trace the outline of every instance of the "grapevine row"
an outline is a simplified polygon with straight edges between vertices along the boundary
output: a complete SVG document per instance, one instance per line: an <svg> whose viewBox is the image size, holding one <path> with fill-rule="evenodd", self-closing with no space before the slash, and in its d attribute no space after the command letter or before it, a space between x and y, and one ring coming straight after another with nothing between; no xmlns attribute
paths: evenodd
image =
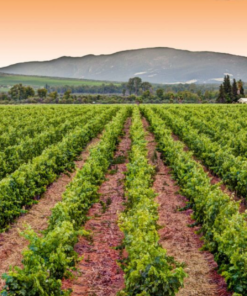
<svg viewBox="0 0 247 296"><path fill-rule="evenodd" d="M123 269L125 273L125 289L119 294L128 296L143 295L151 296L158 295L174 295L183 284L183 280L186 274L181 266L175 262L173 258L168 256L165 250L159 244L159 236L157 230L158 211L157 210L158 205L154 200L156 195L152 188L154 170L153 166L149 165L147 157L147 150L144 132L139 110L138 108L134 108L133 115L133 121L130 134L131 132L132 145L130 157L130 162L127 166L126 187L128 203L125 213L121 214L119 221L120 229L125 233L124 245L128 254L127 261L123 265Z"/></svg>
<svg viewBox="0 0 247 296"><path fill-rule="evenodd" d="M222 112L226 116L223 120L219 120L218 117L212 118L205 117L202 111L194 108L188 112L183 109L176 110L176 114L172 113L172 117L182 118L189 124L191 129L197 129L198 133L205 134L209 136L211 140L215 142L223 148L221 149L229 149L231 153L237 156L242 156L246 159L247 149L247 140L245 128L240 122L243 121L243 117L238 117L234 120L228 118L226 113ZM169 111L172 109L168 109Z"/></svg>
<svg viewBox="0 0 247 296"><path fill-rule="evenodd" d="M164 121L165 120L166 124L170 126L175 134L179 136L188 146L203 162L209 169L222 178L222 181L232 190L236 191L237 195L247 197L247 161L242 159L241 157L236 157L231 153L231 149L227 147L222 148L217 142L212 142L208 136L198 133L198 130L191 128L183 119L171 117L166 111L155 107L155 109Z"/></svg>
<svg viewBox="0 0 247 296"><path fill-rule="evenodd" d="M28 138L21 141L19 145L10 146L5 149L5 151L0 154L0 180L16 170L21 165L24 163L30 162L33 158L41 154L44 149L53 144L57 143L62 140L65 135L70 131L77 126L86 124L88 120L93 118L95 116L102 110L98 109L83 113L83 115L68 119L64 123L64 117L58 126L48 128L33 138Z"/></svg>
<svg viewBox="0 0 247 296"><path fill-rule="evenodd" d="M219 270L225 278L229 288L237 293L236 295L247 295L247 229L246 214L239 214L239 203L234 201L226 194L222 192L218 185L211 185L210 179L199 163L192 159L192 154L188 152L184 151L184 146L181 142L173 140L170 129L166 125L152 110L144 107L142 110L150 123L159 145L159 149L161 150L165 160L173 170L174 176L181 188L181 193L185 195L189 200L194 212L193 217L202 227L201 229L204 236L205 247L215 255L215 258L219 265Z"/></svg>
<svg viewBox="0 0 247 296"><path fill-rule="evenodd" d="M65 121L70 119L76 116L81 116L81 110L74 110L74 112L69 111L69 112L57 114L56 118L53 113L48 117L46 112L45 115L41 115L36 117L30 117L29 120L24 127L11 127L7 132L3 133L0 137L0 147L2 152L8 147L14 145L20 144L20 142L34 137L40 133L45 131L50 129L49 128L58 126ZM15 121L22 122L22 118L18 118L18 113ZM88 112L90 110L89 108L84 110L84 112Z"/></svg>
<svg viewBox="0 0 247 296"><path fill-rule="evenodd" d="M23 206L28 206L33 204L37 201L33 198L40 195L45 191L47 186L53 182L62 171L74 169L74 163L73 161L91 139L101 132L105 125L119 109L119 107L112 107L104 111L95 120L94 118L82 127L78 127L61 140L58 144L45 149L41 155L33 159L32 163L24 164L17 169L14 173L5 178L0 181L0 231L4 231L7 226L18 216L24 212Z"/></svg>
<svg viewBox="0 0 247 296"><path fill-rule="evenodd" d="M61 279L69 275L71 269L79 259L77 253L73 250L79 235L88 235L85 231L81 229L81 225L87 220L86 214L94 202L98 200L98 190L100 185L104 180L104 176L110 164L112 158L126 119L130 112L130 107L120 109L121 110L106 127L102 137L98 145L91 149L89 157L81 170L77 172L77 175L67 188L63 196L63 200L56 205L53 210L49 221L49 225L43 236L41 237L31 230L26 232L26 236L30 242L29 249L23 253L23 269L18 268L9 272L9 274L4 276L6 280L6 286L0 295L42 295L47 296L54 295L69 295L71 291L61 291Z"/></svg>

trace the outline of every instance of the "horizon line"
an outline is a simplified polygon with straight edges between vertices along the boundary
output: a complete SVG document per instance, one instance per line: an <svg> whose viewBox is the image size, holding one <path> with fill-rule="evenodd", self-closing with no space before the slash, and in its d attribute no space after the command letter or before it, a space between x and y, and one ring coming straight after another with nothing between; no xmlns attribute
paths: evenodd
<svg viewBox="0 0 247 296"><path fill-rule="evenodd" d="M32 63L40 63L49 62L57 60L64 58L71 58L76 59L83 58L91 56L97 57L106 56L111 56L117 54L126 52L142 50L155 49L168 49L180 51L184 51L194 53L210 53L228 55L238 57L242 57L247 58L247 56L240 55L229 53L223 52L219 52L206 50L196 51L185 49L176 48L164 46L159 46L155 47L137 48L132 49L128 49L117 51L112 53L102 54L88 54L81 56L62 56L48 60L37 60L29 61L19 62L2 67L0 67L0 69L2 69L21 64Z"/></svg>

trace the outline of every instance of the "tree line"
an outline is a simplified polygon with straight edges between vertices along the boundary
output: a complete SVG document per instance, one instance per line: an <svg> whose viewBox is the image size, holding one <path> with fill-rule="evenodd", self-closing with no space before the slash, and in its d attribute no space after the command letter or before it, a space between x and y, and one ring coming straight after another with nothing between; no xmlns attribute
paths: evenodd
<svg viewBox="0 0 247 296"><path fill-rule="evenodd" d="M35 90L32 87L19 84L14 85L7 93L0 94L0 102L8 102L45 103L89 103L98 102L103 103L118 102L131 103L137 101L147 103L212 103L216 102L221 103L234 103L241 97L245 97L244 90L244 85L241 80L237 81L235 79L231 82L229 75L227 75L217 91L218 85L202 85L190 84L162 85L154 84L144 81L139 77L130 78L128 82L117 85L112 84L103 84L99 86L92 85L52 87L46 84L45 87ZM80 94L81 89L87 90L92 89L92 93L89 92ZM100 100L96 99L100 96ZM102 92L97 92L98 89Z"/></svg>
<svg viewBox="0 0 247 296"><path fill-rule="evenodd" d="M244 87L244 83L240 80L236 81L234 78L232 84L231 81L229 74L224 77L223 83L220 85L219 90L219 94L217 98L217 102L220 103L234 103L238 101L241 98L245 97Z"/></svg>

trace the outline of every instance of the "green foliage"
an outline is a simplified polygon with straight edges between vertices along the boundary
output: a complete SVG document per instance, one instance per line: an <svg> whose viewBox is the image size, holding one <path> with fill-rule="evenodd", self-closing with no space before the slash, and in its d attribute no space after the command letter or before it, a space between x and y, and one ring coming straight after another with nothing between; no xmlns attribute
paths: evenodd
<svg viewBox="0 0 247 296"><path fill-rule="evenodd" d="M9 94L11 98L11 99L16 100L23 100L28 98L29 97L34 95L35 93L33 89L30 86L26 87L25 87L21 84L16 84L10 89Z"/></svg>
<svg viewBox="0 0 247 296"><path fill-rule="evenodd" d="M150 90L147 90L142 93L142 98L145 100L150 99L152 96Z"/></svg>
<svg viewBox="0 0 247 296"><path fill-rule="evenodd" d="M231 84L230 77L231 76L227 75L224 77L223 86L225 95L226 103L231 103L232 99L232 88Z"/></svg>
<svg viewBox="0 0 247 296"><path fill-rule="evenodd" d="M206 247L209 251L213 252L218 263L222 274L225 278L230 289L241 295L247 295L247 270L246 272L247 260L246 252L247 248L247 229L246 214L239 213L239 202L236 202L219 188L219 185L211 185L210 179L201 165L191 158L192 154L184 150L184 145L178 141L174 141L171 135L171 131L165 122L155 113L150 109L142 107L142 110L149 121L159 144L159 148L162 152L167 162L173 170L174 177L179 183L181 192L189 199L194 211L193 218L202 225L202 230ZM218 152L210 152L213 154Z"/></svg>
<svg viewBox="0 0 247 296"><path fill-rule="evenodd" d="M142 91L144 91L152 89L152 84L148 82L142 82L141 87Z"/></svg>
<svg viewBox="0 0 247 296"><path fill-rule="evenodd" d="M24 85L29 85L35 89L40 88L47 84L52 87L67 86L71 87L73 86L88 85L94 86L92 85L98 86L102 85L102 83L106 84L107 83L111 83L106 81L101 81L82 79L70 79L66 78L44 77L32 76L20 75L6 74L0 73L0 85L11 85L11 86L21 82ZM113 83L116 85L120 85L120 83Z"/></svg>
<svg viewBox="0 0 247 296"><path fill-rule="evenodd" d="M226 107L225 113L221 113L223 118L219 119L218 111L215 107L207 109L201 110L197 108L190 108L190 110L182 109L171 109L167 110L158 108L155 109L165 121L167 125L171 127L175 134L179 136L189 147L204 163L209 169L222 178L223 182L233 190L240 196L247 197L247 163L246 159L247 151L247 143L246 132L241 128L246 126L246 121L244 117L246 109L240 106L235 106L233 110ZM227 119L228 115L232 120Z"/></svg>
<svg viewBox="0 0 247 296"><path fill-rule="evenodd" d="M126 85L126 87L128 91L129 95L132 95L134 92L137 97L140 93L147 91L150 91L153 85L148 82L142 82L142 79L138 77L133 77L135 78L130 78Z"/></svg>
<svg viewBox="0 0 247 296"><path fill-rule="evenodd" d="M124 243L128 256L127 262L122 266L125 273L125 289L118 295L130 295L128 296L142 295L153 296L158 295L162 296L175 294L183 284L185 273L182 267L166 254L166 251L159 244L159 237L157 231L157 227L158 214L157 209L158 205L154 202L155 194L151 187L153 182L152 177L154 173L154 168L148 164L145 136L138 108L134 108L133 121L131 131L132 146L130 156L130 162L127 167L126 182L126 187L128 200L126 212L120 215L119 222L120 228L125 234Z"/></svg>
<svg viewBox="0 0 247 296"><path fill-rule="evenodd" d="M123 108L105 128L104 133L98 145L91 149L90 155L82 169L78 171L76 176L67 188L63 195L63 199L54 208L51 215L48 228L41 237L36 234L31 230L26 231L24 235L30 242L28 250L23 253L23 269L16 268L10 271L8 275L5 275L6 283L1 295L48 296L69 295L69 291L61 291L61 279L70 275L70 270L75 264L78 259L78 255L74 250L78 235L88 235L85 231L81 230L81 226L86 220L86 215L88 210L97 199L98 195L97 191L100 185L104 180L104 176L110 164L118 140L118 136L121 134L125 120L130 113L130 108ZM105 125L100 117L101 122L100 127Z"/></svg>
<svg viewBox="0 0 247 296"><path fill-rule="evenodd" d="M45 98L47 95L47 89L45 88L40 88L42 89L38 89L37 92L38 96L41 98Z"/></svg>
<svg viewBox="0 0 247 296"><path fill-rule="evenodd" d="M67 101L69 99L71 94L71 90L70 89L66 91L65 90L64 97Z"/></svg>
<svg viewBox="0 0 247 296"><path fill-rule="evenodd" d="M219 92L217 100L218 103L224 103L225 101L225 94L223 85L220 85Z"/></svg>
<svg viewBox="0 0 247 296"><path fill-rule="evenodd" d="M30 127L29 131L30 133L30 137L25 133L23 140L22 140L15 145L10 145L4 148L2 144L3 151L0 155L0 180L13 172L20 167L23 163L31 162L33 158L39 155L50 145L55 144L59 142L70 132L78 125L81 124L82 125L87 123L91 119L95 116L99 115L101 109L90 108L90 109L85 108L84 113L82 114L74 112L73 115L69 112L64 116L61 116L50 122L50 125L46 120L43 125L39 121L38 130L42 132L36 134L34 126ZM2 142L3 145L5 139L6 146L8 142L8 138L5 134L4 137L0 137L3 141Z"/></svg>
<svg viewBox="0 0 247 296"><path fill-rule="evenodd" d="M134 92L136 96L137 95L139 94L139 90L141 86L142 82L141 78L137 77L133 77L135 78L130 78L127 84L127 88L130 95Z"/></svg>
<svg viewBox="0 0 247 296"><path fill-rule="evenodd" d="M31 97L35 95L35 93L34 89L29 86L27 88L26 86L25 93L26 91L26 95L27 99L29 97Z"/></svg>
<svg viewBox="0 0 247 296"><path fill-rule="evenodd" d="M238 89L237 84L235 79L233 80L232 89L232 98L233 102L237 102L237 101L239 98L238 93Z"/></svg>
<svg viewBox="0 0 247 296"><path fill-rule="evenodd" d="M97 118L91 119L86 125L77 127L57 144L51 146L44 150L41 155L35 158L29 163L21 165L15 172L0 181L0 228L2 231L18 216L23 213L23 207L35 203L34 197L41 195L49 184L53 182L60 173L74 168L74 163L73 161L91 139L97 135L103 129L105 125L119 109L117 106L103 111Z"/></svg>
<svg viewBox="0 0 247 296"><path fill-rule="evenodd" d="M220 85L218 99L217 97L217 102L222 103L233 103L238 101L238 99L245 96L244 92L243 83L240 79L238 82L238 84L235 79L233 79L233 83L231 84L230 76L228 75L227 74L224 78L223 84Z"/></svg>
<svg viewBox="0 0 247 296"><path fill-rule="evenodd" d="M58 94L57 91L55 91L50 93L49 92L49 97L54 98L52 99L57 99L58 98Z"/></svg>
<svg viewBox="0 0 247 296"><path fill-rule="evenodd" d="M164 90L160 88L161 89L157 89L156 92L156 94L158 98L163 99L164 94Z"/></svg>

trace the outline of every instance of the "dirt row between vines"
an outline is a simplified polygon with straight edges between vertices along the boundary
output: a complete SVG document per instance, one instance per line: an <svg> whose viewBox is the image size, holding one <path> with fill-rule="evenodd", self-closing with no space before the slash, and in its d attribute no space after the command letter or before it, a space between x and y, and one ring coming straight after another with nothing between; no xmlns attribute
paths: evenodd
<svg viewBox="0 0 247 296"><path fill-rule="evenodd" d="M21 231L25 230L26 226L29 225L37 232L39 232L46 229L48 225L48 220L51 214L51 210L55 205L58 202L62 200L62 195L68 185L76 175L76 170L69 174L61 174L58 179L49 186L47 190L37 204L32 206L28 213L19 217L7 232L0 234L0 277L4 273L8 272L10 266L17 266L21 267L22 256L22 252L28 245L28 241L20 235ZM81 169L89 155L90 149L100 141L100 135L99 135L91 141L85 148L78 158L79 160L74 162L77 169ZM0 278L0 291L4 285L4 281Z"/></svg>
<svg viewBox="0 0 247 296"><path fill-rule="evenodd" d="M195 228L189 228L188 225L193 223L190 217L193 211L189 210L181 212L177 210L185 206L187 199L179 194L179 186L177 186L171 176L171 171L163 162L161 158L161 154L156 151L156 142L153 134L147 132L146 140L148 141L148 154L150 162L156 166L157 174L156 172L153 188L158 195L156 201L159 205L159 225L164 227L159 230L160 239L160 243L167 251L168 255L172 256L179 262L185 262L186 265L185 270L188 274L188 278L186 278L184 287L179 291L178 296L229 296L233 294L228 292L224 279L216 272L217 265L211 253L204 251L199 251L203 244L199 236L195 234ZM144 129L148 130L149 125L145 118L143 121Z"/></svg>
<svg viewBox="0 0 247 296"><path fill-rule="evenodd" d="M124 287L124 281L123 272L116 262L122 258L123 254L114 248L120 245L123 239L123 233L120 231L117 223L118 219L118 214L124 210L124 182L126 169L126 165L128 161L128 153L131 147L131 142L129 133L129 129L132 121L128 119L124 128L124 135L118 146L114 156L116 163L111 166L106 176L106 181L101 186L99 190L100 196L100 202L93 205L88 214L90 218L85 225L85 229L91 232L91 240L81 237L75 247L75 249L79 255L83 256L83 260L77 266L79 273L76 274L76 280L63 280L63 288L70 288L73 290L72 295L88 296L92 295L103 296L113 296ZM117 163L118 158L121 163Z"/></svg>
<svg viewBox="0 0 247 296"><path fill-rule="evenodd" d="M81 238L75 248L78 253L83 256L83 259L78 265L79 272L75 280L64 280L63 285L64 288L71 288L73 291L72 296L109 296L115 296L124 286L123 272L118 266L116 262L120 259L123 254L115 249L116 246L120 245L123 237L117 225L118 214L124 209L124 173L126 170L126 161L125 163L112 166L110 169L116 172L113 176L110 172L106 175L107 181L103 183L100 189L101 197L101 202L94 205L87 215L92 218L86 223L85 228L91 232L92 239L88 240ZM203 246L199 236L194 233L195 229L190 228L186 225L193 223L190 217L192 211L179 212L177 209L186 205L186 198L178 194L179 188L172 179L170 170L162 161L160 155L156 150L156 143L154 137L151 133L147 133L148 149L148 154L150 162L156 166L157 170L153 186L158 195L156 201L159 205L159 225L164 226L159 231L160 239L160 243L167 251L169 255L173 256L177 261L186 263L185 269L189 276L185 281L185 287L179 291L178 296L230 296L226 289L226 284L223 278L216 273L217 264L214 262L213 255L208 252L198 250ZM122 155L126 156L131 144L129 138L127 131L125 136L118 147L115 157ZM106 204L110 199L111 202L104 213L102 204ZM144 118L143 123L146 130L148 129L148 123ZM124 150L120 147L124 145Z"/></svg>
<svg viewBox="0 0 247 296"><path fill-rule="evenodd" d="M120 245L123 239L123 234L119 229L117 223L119 213L124 210L125 199L124 194L124 182L128 155L131 145L129 130L132 121L128 119L124 128L124 134L117 148L115 155L115 164L112 164L106 176L106 180L101 186L99 191L101 195L100 202L95 204L89 211L88 215L89 219L84 227L91 232L90 239L80 238L74 250L84 257L77 266L79 270L73 280L63 280L63 288L73 288L72 296L115 296L124 286L124 275L117 262L127 254L114 248ZM159 225L164 226L159 231L160 243L167 251L168 255L174 256L177 261L186 263L185 269L189 276L185 281L185 287L179 291L178 296L229 296L224 279L215 272L217 265L214 261L212 254L198 250L202 245L199 236L194 233L195 229L190 228L186 225L193 223L190 217L191 210L180 213L177 209L186 205L186 198L178 194L179 188L172 179L170 169L164 165L160 155L156 150L156 143L154 137L151 133L147 133L149 161L156 166L157 172L154 182L154 189L158 194L156 201L159 205ZM50 186L42 199L25 215L19 218L9 231L0 235L0 274L8 271L10 265L21 266L21 252L29 243L19 235L19 230L23 230L25 224L29 224L38 232L45 229L52 209L56 203L60 201L68 183L72 180L76 173L76 171L69 176L62 174L57 181ZM81 155L82 160L76 162L77 168L82 168L85 161L89 155L89 149L98 142L100 138L96 138L89 144ZM148 123L144 118L143 123L146 130L148 129ZM4 282L0 281L0 289Z"/></svg>

